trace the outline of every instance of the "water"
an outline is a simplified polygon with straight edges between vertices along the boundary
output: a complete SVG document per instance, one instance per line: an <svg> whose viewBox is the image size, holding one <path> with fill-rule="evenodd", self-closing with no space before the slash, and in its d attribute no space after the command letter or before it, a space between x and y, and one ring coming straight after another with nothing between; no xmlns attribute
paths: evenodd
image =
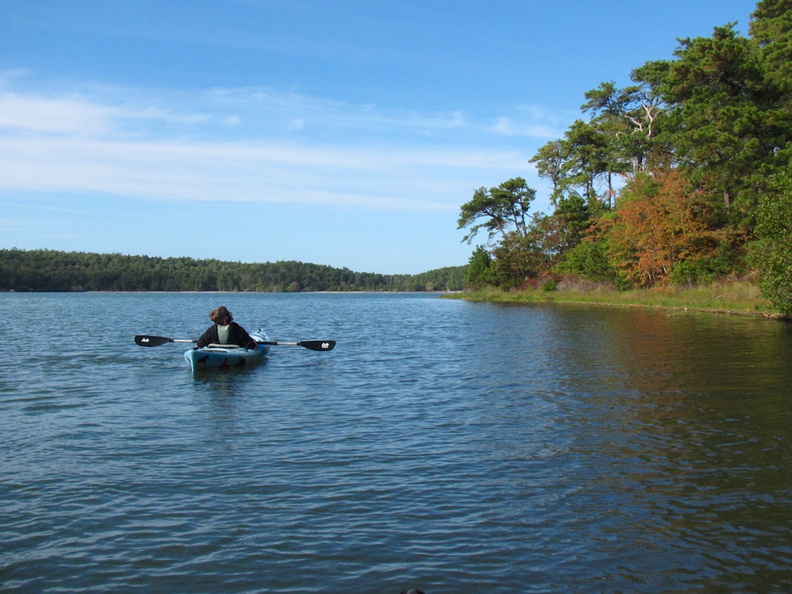
<svg viewBox="0 0 792 594"><path fill-rule="evenodd" d="M637 591L789 591L792 576L792 327L776 321L637 309L561 306L497 306L439 299L432 295L2 294L4 355L0 372L0 590L12 592L114 591L398 593L414 586L426 592ZM337 339L335 351L319 353L297 347L275 346L268 361L254 370L190 375L179 344L141 349L131 338L140 333L195 339L208 324L208 311L225 303L249 331L264 326L274 340Z"/></svg>

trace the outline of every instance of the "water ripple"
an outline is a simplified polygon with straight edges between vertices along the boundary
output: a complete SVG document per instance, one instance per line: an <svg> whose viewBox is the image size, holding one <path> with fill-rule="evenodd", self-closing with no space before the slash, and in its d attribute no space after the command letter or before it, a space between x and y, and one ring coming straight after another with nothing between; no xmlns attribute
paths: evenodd
<svg viewBox="0 0 792 594"><path fill-rule="evenodd" d="M0 462L0 586L4 591L395 592L418 586L429 594L442 592L786 590L792 587L792 490L787 479L792 468L792 338L785 327L762 321L591 308L507 307L435 299L424 295L0 295L5 310L64 348L43 354L9 329L16 348L0 379L0 429L5 453ZM189 375L177 345L142 350L130 341L137 332L194 337L219 299L249 328L264 326L278 339L329 337L340 341L330 354L285 347L274 349L267 363L249 372Z"/></svg>

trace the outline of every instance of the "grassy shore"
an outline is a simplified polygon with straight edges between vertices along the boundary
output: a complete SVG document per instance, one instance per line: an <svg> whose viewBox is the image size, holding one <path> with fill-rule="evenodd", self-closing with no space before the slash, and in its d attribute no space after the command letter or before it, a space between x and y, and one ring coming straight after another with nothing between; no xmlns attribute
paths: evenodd
<svg viewBox="0 0 792 594"><path fill-rule="evenodd" d="M506 291L490 288L479 291L459 293L451 297L475 301L524 303L567 303L660 308L769 317L780 317L767 300L763 298L757 285L749 282L740 281L714 283L710 285L694 287L675 287L621 291L608 287L596 285L583 286L559 284L556 290L545 290L541 288Z"/></svg>

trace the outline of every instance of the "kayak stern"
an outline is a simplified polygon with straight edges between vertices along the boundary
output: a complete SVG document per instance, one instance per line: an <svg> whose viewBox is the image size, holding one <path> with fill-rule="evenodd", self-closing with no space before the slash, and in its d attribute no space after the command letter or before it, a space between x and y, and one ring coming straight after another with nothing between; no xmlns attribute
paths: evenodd
<svg viewBox="0 0 792 594"><path fill-rule="evenodd" d="M200 371L217 369L217 370L253 367L265 359L271 349L270 345L261 344L268 341L268 336L260 330L250 335L258 344L255 349L227 346L211 346L190 349L183 354L193 373Z"/></svg>

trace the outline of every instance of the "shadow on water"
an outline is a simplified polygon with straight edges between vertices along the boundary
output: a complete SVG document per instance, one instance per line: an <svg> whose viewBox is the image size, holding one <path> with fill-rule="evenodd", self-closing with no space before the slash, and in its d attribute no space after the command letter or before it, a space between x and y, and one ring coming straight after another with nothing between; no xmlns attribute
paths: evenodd
<svg viewBox="0 0 792 594"><path fill-rule="evenodd" d="M270 358L266 358L251 365L243 366L235 366L222 369L210 369L198 370L192 373L193 383L197 385L201 384L212 387L223 386L232 386L241 383L239 379L249 375L259 373L265 367Z"/></svg>

